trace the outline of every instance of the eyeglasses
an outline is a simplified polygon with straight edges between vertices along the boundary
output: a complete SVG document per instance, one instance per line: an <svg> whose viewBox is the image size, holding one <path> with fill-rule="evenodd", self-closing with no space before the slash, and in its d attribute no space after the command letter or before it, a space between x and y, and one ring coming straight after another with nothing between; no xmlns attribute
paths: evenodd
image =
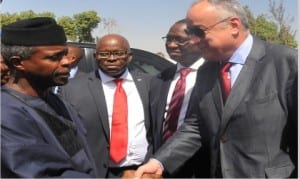
<svg viewBox="0 0 300 179"><path fill-rule="evenodd" d="M96 52L97 57L100 58L108 58L112 55L115 57L119 58L123 58L127 56L126 55L129 53L126 51L98 51L100 52Z"/></svg>
<svg viewBox="0 0 300 179"><path fill-rule="evenodd" d="M207 27L199 27L197 26L189 27L188 32L189 30L189 33L193 34L201 38L204 38L206 34L204 33L207 31L212 29L219 24L225 22L231 18L232 17L228 17L219 21L214 24Z"/></svg>
<svg viewBox="0 0 300 179"><path fill-rule="evenodd" d="M165 36L161 38L167 43L175 42L175 43L179 45L183 45L187 44L190 39L188 38L184 38L173 36Z"/></svg>

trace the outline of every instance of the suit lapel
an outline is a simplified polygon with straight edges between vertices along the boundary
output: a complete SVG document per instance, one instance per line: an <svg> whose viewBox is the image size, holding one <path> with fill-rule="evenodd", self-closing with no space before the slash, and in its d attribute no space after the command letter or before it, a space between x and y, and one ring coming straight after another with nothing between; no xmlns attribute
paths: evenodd
<svg viewBox="0 0 300 179"><path fill-rule="evenodd" d="M167 103L168 94L170 87L172 81L176 72L177 66L175 66L177 65L173 66L168 70L165 71L160 77L163 82L162 83L160 90L157 94L159 94L159 101L157 105L158 105L158 113L155 120L159 120L159 124L157 127L159 128L158 131L162 131L163 123L165 119L165 117L164 116Z"/></svg>
<svg viewBox="0 0 300 179"><path fill-rule="evenodd" d="M262 43L259 42L254 39L253 46L248 57L247 58L246 62L241 71L228 97L223 110L222 119L222 132L225 130L230 120L232 115L235 110L239 105L244 97L247 93L249 89L253 84L253 80L256 75L255 75L260 69L258 62L262 59L265 54L265 48Z"/></svg>
<svg viewBox="0 0 300 179"><path fill-rule="evenodd" d="M108 114L107 109L106 102L103 89L101 82L101 80L96 70L96 77L94 76L89 76L89 78L88 87L90 92L94 98L95 99L94 101L96 104L100 121L102 124L105 135L108 141L110 140L109 127Z"/></svg>

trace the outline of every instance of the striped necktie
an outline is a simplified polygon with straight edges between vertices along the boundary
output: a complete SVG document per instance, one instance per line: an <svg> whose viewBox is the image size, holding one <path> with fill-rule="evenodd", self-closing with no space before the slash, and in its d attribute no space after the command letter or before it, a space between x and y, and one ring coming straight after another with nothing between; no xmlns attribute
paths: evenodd
<svg viewBox="0 0 300 179"><path fill-rule="evenodd" d="M169 106L166 117L163 130L163 135L162 139L163 143L170 137L172 136L177 129L178 121L178 119L183 101L185 93L186 81L186 77L188 73L192 71L192 69L190 68L182 68L180 71L180 75L181 75L175 86Z"/></svg>

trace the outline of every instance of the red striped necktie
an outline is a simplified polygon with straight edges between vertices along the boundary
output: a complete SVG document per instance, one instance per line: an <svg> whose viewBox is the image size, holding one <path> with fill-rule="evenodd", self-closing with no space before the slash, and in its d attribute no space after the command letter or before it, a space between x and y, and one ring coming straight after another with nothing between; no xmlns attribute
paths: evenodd
<svg viewBox="0 0 300 179"><path fill-rule="evenodd" d="M188 73L192 71L192 69L190 68L182 68L180 71L180 75L181 75L175 86L169 106L167 113L167 114L164 125L162 141L163 141L163 143L170 137L172 136L177 129L178 119L183 101L185 93L186 81L186 77Z"/></svg>

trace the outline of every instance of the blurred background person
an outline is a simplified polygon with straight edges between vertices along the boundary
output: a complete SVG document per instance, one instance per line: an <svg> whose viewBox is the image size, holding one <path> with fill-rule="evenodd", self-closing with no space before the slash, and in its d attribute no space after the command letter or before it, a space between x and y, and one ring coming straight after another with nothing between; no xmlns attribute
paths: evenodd
<svg viewBox="0 0 300 179"><path fill-rule="evenodd" d="M4 56L0 55L0 62L1 78L1 86L7 83L9 79L9 69L5 62L4 61L3 57Z"/></svg>
<svg viewBox="0 0 300 179"><path fill-rule="evenodd" d="M84 56L84 49L81 48L81 47L74 45L68 45L68 52L67 57L71 62L71 67L69 79L76 78L80 76L85 73L79 69L78 65L80 61ZM56 94L60 95L62 90L63 90L63 86L56 86L53 88L53 92Z"/></svg>

